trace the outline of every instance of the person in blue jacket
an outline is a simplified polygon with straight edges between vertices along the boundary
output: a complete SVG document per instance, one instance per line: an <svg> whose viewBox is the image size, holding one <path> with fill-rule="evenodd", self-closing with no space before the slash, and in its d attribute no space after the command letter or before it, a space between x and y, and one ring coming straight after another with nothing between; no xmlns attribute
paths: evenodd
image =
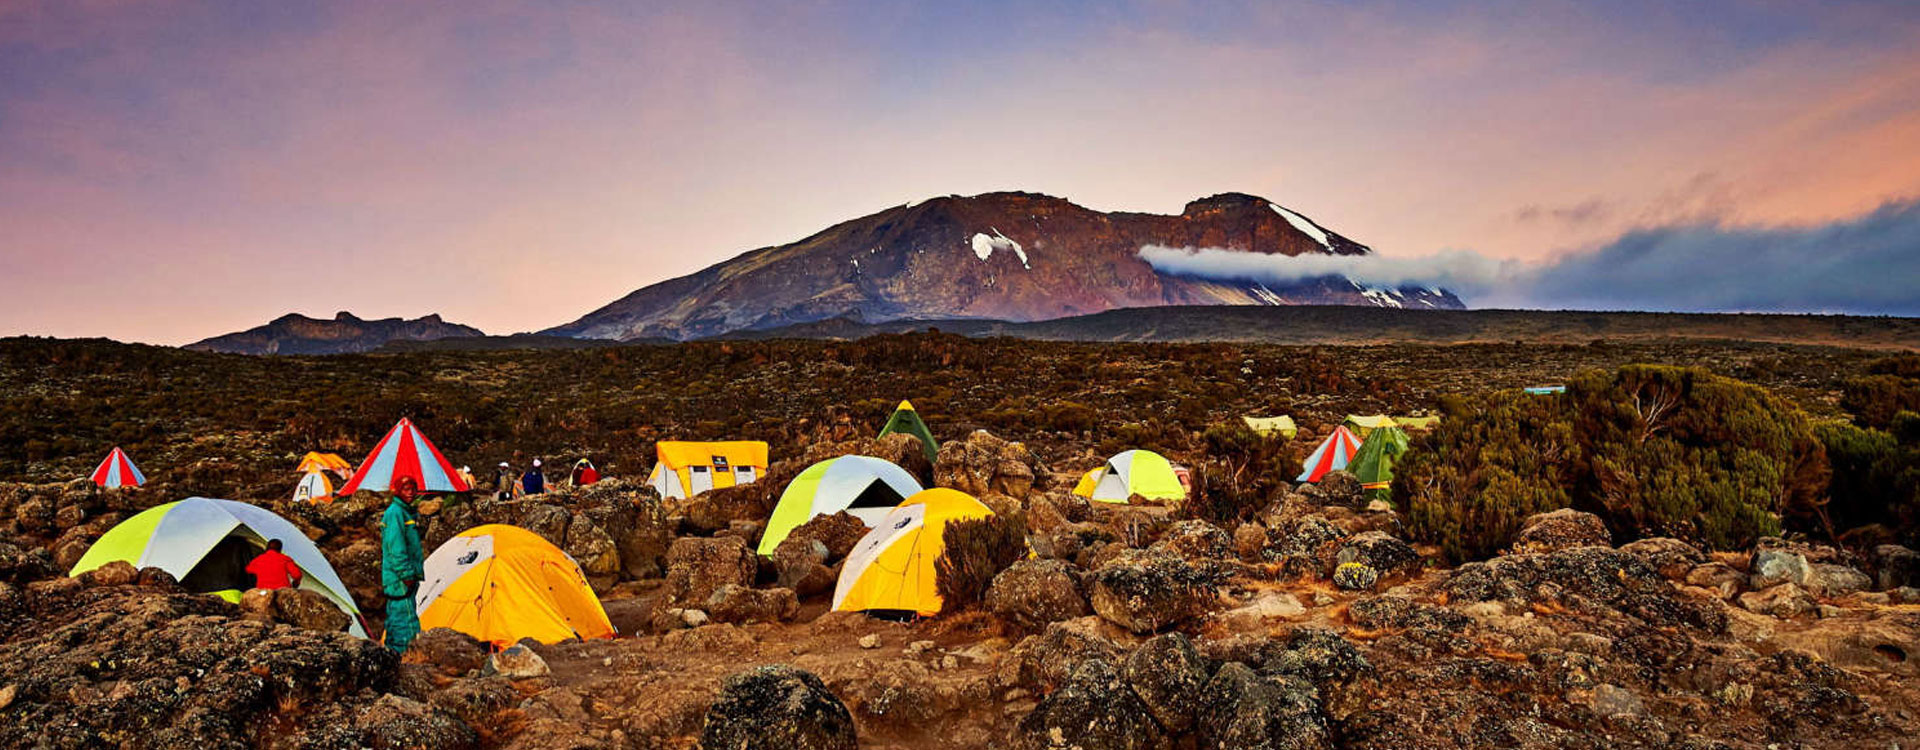
<svg viewBox="0 0 1920 750"><path fill-rule="evenodd" d="M415 599L420 584L424 578L421 539L413 503L418 492L417 481L410 477L402 477L395 481L394 494L382 517L382 591L386 599L386 646L397 652L403 652L420 631Z"/></svg>
<svg viewBox="0 0 1920 750"><path fill-rule="evenodd" d="M542 461L537 458L532 461L532 468L522 476L523 493L527 495L543 494L545 481L542 469Z"/></svg>

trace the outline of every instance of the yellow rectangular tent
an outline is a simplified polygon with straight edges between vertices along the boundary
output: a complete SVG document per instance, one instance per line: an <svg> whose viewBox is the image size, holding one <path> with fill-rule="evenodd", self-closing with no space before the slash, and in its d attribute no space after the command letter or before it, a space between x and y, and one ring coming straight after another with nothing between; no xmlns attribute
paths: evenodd
<svg viewBox="0 0 1920 750"><path fill-rule="evenodd" d="M1382 427L1398 426L1395 419L1386 415L1348 415L1342 423L1362 439L1373 430Z"/></svg>
<svg viewBox="0 0 1920 750"><path fill-rule="evenodd" d="M1297 426L1291 416L1261 417L1242 416L1243 422L1253 431L1262 436L1269 436L1277 433L1289 441L1297 436Z"/></svg>
<svg viewBox="0 0 1920 750"><path fill-rule="evenodd" d="M769 451L767 443L759 441L698 442L663 441L656 444L657 462L647 481L664 497L687 498L714 489L730 487L755 481L766 474Z"/></svg>
<svg viewBox="0 0 1920 750"><path fill-rule="evenodd" d="M1440 422L1440 416L1433 416L1415 417L1404 416L1392 418L1401 429L1415 431L1430 430Z"/></svg>

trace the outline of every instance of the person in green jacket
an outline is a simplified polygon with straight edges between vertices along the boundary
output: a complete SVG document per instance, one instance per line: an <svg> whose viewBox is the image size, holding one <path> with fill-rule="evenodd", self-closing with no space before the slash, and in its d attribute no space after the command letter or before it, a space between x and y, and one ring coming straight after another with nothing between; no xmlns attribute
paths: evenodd
<svg viewBox="0 0 1920 750"><path fill-rule="evenodd" d="M420 631L415 599L419 586L423 579L423 556L416 514L412 506L418 491L417 482L410 477L402 477L395 481L394 495L382 517L382 591L386 598L386 645L397 652L403 652Z"/></svg>

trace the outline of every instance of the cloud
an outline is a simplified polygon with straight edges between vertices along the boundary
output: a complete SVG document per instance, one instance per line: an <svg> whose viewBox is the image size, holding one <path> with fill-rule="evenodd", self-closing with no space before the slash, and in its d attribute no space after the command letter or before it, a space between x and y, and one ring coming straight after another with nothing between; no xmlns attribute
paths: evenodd
<svg viewBox="0 0 1920 750"><path fill-rule="evenodd" d="M1729 312L1797 312L1920 315L1920 206L1920 199L1889 203L1861 217L1808 227L1755 227L1703 222L1631 231L1593 250L1538 263L1497 260L1473 251L1456 250L1418 257L1368 256L1272 256L1213 249L1142 248L1140 256L1160 271L1171 274L1280 284L1337 275L1371 286L1439 286L1453 290L1474 307Z"/></svg>

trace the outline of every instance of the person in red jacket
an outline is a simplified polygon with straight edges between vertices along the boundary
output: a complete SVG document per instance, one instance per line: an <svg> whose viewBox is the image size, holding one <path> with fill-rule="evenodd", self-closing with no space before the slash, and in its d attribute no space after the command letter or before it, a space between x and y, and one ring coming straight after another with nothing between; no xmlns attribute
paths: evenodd
<svg viewBox="0 0 1920 750"><path fill-rule="evenodd" d="M254 558L245 569L255 577L256 588L265 589L297 588L304 574L293 559L281 552L282 542L278 538L268 542L266 551Z"/></svg>

